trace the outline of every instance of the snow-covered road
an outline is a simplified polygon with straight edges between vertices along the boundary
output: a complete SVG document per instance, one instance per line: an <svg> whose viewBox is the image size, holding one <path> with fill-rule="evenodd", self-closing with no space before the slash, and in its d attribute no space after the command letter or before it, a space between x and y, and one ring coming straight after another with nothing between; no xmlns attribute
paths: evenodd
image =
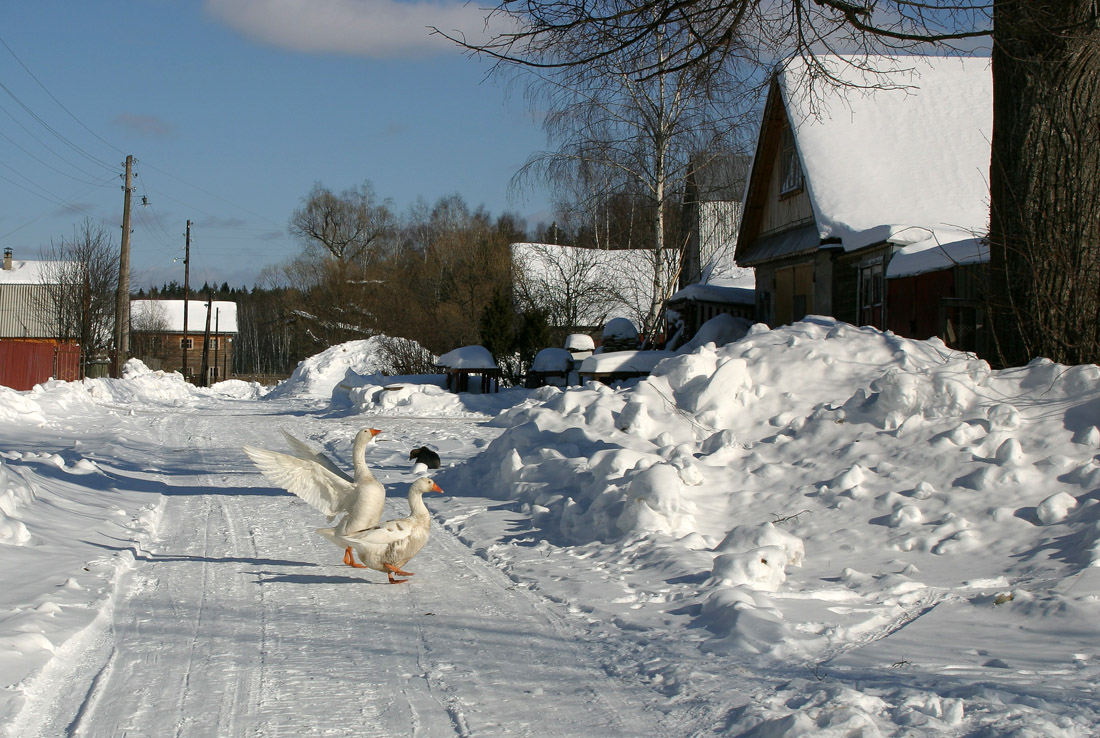
<svg viewBox="0 0 1100 738"><path fill-rule="evenodd" d="M626 684L606 673L613 656L600 637L550 602L515 583L437 524L427 547L408 567L417 574L406 586L388 586L383 575L344 567L338 550L311 532L324 518L295 498L270 486L238 451L242 443L277 445L271 431L279 425L304 438L341 440L363 421L324 419L302 414L270 415L271 405L240 405L264 414L184 412L146 421L162 436L141 449L159 449L159 458L116 458L113 463L154 468L165 486L159 539L140 552L112 617L86 655L39 697L38 725L27 725L23 735L138 736L671 736L646 687ZM497 433L471 420L410 421L373 418L370 423L386 430L380 451L371 454L382 479L407 477L407 449L424 441L426 432L449 449L451 458L474 452L474 441ZM391 484L386 517L404 516L403 483Z"/></svg>

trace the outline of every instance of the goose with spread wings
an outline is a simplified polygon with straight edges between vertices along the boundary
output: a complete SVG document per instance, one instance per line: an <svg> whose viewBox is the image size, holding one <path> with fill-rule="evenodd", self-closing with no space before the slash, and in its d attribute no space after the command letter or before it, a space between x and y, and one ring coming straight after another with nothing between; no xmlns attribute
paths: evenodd
<svg viewBox="0 0 1100 738"><path fill-rule="evenodd" d="M354 565L351 545L342 544L339 539L347 533L359 532L376 526L381 517L385 501L385 488L374 476L366 462L366 451L380 431L373 428L364 428L355 435L352 452L354 474L349 476L324 454L316 451L284 431L287 440L295 454L286 454L251 446L242 448L267 479L294 494L327 516L330 521L343 513L343 517L334 527L318 529L319 534L345 550L344 564Z"/></svg>

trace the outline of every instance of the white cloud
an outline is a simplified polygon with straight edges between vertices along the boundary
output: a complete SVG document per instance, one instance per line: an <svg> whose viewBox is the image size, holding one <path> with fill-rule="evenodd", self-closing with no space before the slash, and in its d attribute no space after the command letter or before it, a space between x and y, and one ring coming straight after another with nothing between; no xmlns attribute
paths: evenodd
<svg viewBox="0 0 1100 738"><path fill-rule="evenodd" d="M456 52L460 49L452 42L431 32L431 26L448 33L462 33L470 41L485 41L490 35L485 26L487 11L475 3L384 0L205 0L206 11L219 21L252 39L292 51L341 53L376 58L409 58Z"/></svg>

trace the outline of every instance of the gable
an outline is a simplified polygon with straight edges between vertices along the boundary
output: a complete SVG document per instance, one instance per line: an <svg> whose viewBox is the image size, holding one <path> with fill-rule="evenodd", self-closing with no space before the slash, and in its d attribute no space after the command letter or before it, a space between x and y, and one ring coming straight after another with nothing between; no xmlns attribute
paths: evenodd
<svg viewBox="0 0 1100 738"><path fill-rule="evenodd" d="M805 190L804 177L800 161L787 163L784 156L784 142L791 130L777 82L773 79L769 91L746 191L743 214L737 240L736 261L744 265L790 253L791 248L800 251L816 249L819 243L816 232L807 239L802 231L813 224L813 212ZM797 230L800 236L792 239L789 234ZM793 171L791 163L799 165ZM803 175L801 185L797 175Z"/></svg>

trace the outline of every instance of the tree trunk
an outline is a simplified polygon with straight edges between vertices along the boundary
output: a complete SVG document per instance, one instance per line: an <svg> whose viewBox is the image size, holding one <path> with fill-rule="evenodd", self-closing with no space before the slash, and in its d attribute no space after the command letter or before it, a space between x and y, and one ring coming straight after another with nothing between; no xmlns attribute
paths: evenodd
<svg viewBox="0 0 1100 738"><path fill-rule="evenodd" d="M1100 40L1094 0L994 0L993 94L994 100L991 173L990 284L990 316L997 358L1006 366L1018 365L1040 356L1065 364L1100 363L1100 74Z"/></svg>

